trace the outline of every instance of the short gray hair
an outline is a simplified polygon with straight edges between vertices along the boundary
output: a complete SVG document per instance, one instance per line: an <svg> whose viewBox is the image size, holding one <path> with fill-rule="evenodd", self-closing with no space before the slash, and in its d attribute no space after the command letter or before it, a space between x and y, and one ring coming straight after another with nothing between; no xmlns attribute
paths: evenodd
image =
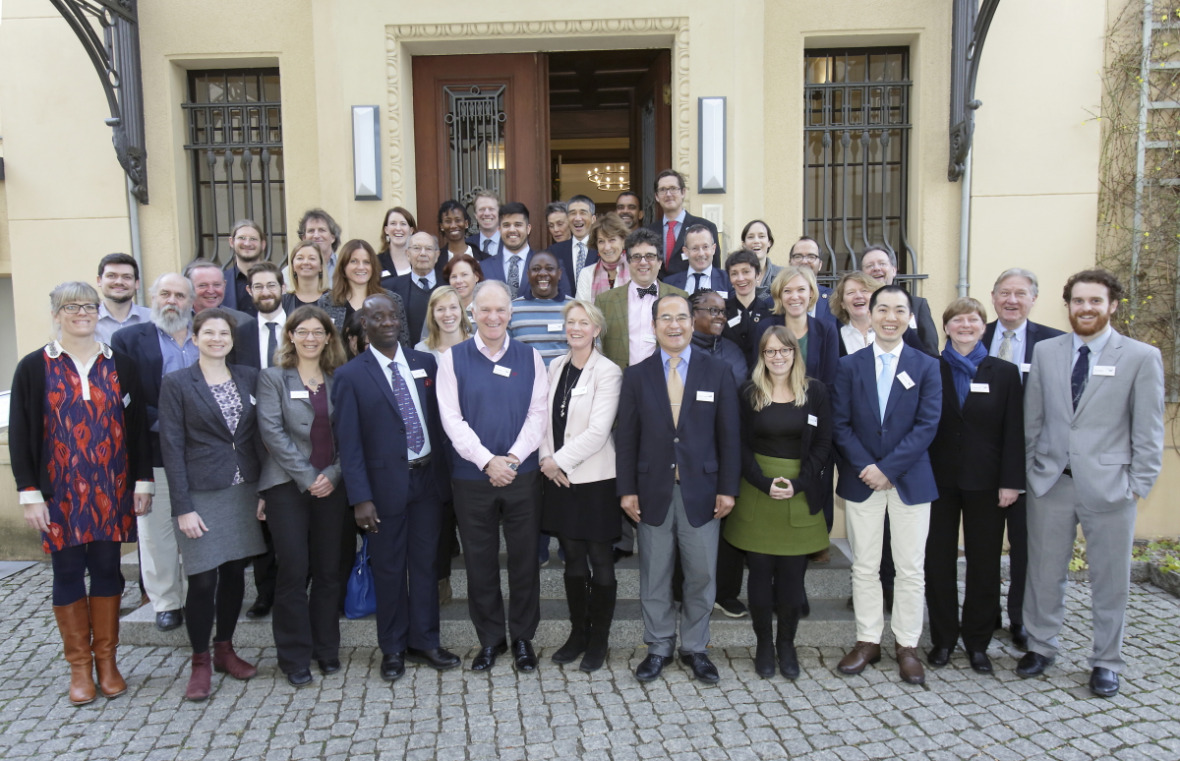
<svg viewBox="0 0 1180 761"><path fill-rule="evenodd" d="M513 300L510 288L504 281L493 279L486 279L476 284L473 290L472 299L473 304L478 301L480 294L488 288L497 288L501 290L510 303Z"/></svg>
<svg viewBox="0 0 1180 761"><path fill-rule="evenodd" d="M1029 281L1034 299L1038 296L1039 288L1038 280L1035 274L1026 268L1014 267L1003 271L996 280L993 286L992 293L995 294L1001 282L1010 277L1016 276L1021 277Z"/></svg>
<svg viewBox="0 0 1180 761"><path fill-rule="evenodd" d="M184 282L188 289L190 298L195 295L195 288L190 279L181 273L173 272L166 272L157 277L149 289L149 297L154 299L162 282L165 278L174 277L178 278Z"/></svg>
<svg viewBox="0 0 1180 761"><path fill-rule="evenodd" d="M51 313L57 314L64 305L71 303L89 303L98 304L102 302L96 289L88 283L77 281L67 281L56 286L50 293Z"/></svg>

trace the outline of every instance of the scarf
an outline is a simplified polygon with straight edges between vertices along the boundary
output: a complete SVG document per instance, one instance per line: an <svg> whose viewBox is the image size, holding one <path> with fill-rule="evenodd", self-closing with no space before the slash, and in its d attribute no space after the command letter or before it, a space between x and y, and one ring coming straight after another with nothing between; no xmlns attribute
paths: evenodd
<svg viewBox="0 0 1180 761"><path fill-rule="evenodd" d="M970 389L970 384L976 373L979 365L988 355L982 341L978 342L969 354L965 356L954 349L949 339L942 353L942 357L950 366L955 389L960 403L961 408L964 404Z"/></svg>
<svg viewBox="0 0 1180 761"><path fill-rule="evenodd" d="M624 258L619 258L614 268L600 260L595 267L592 280L590 300L592 301L601 293L611 289L611 284L607 273L612 270L615 272L615 278L614 287L620 287L627 284L630 280L628 268Z"/></svg>

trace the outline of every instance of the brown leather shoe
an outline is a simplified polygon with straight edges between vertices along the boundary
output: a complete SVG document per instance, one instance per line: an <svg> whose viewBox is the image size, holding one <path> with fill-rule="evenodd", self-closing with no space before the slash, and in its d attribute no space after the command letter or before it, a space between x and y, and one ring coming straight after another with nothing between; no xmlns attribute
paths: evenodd
<svg viewBox="0 0 1180 761"><path fill-rule="evenodd" d="M91 624L87 597L65 606L54 606L54 612L63 644L65 659L69 664L71 675L69 691L69 699L72 705L79 706L93 702L96 698L96 689L93 675L94 671L91 647Z"/></svg>
<svg viewBox="0 0 1180 761"><path fill-rule="evenodd" d="M907 647L897 646L896 651L896 658L898 663L901 679L910 684L921 685L925 683L925 677L924 668L918 656L918 650L914 647Z"/></svg>
<svg viewBox="0 0 1180 761"><path fill-rule="evenodd" d="M858 641L853 648L838 664L837 668L842 674L853 675L860 674L867 665L879 662L881 658L881 649L878 643Z"/></svg>

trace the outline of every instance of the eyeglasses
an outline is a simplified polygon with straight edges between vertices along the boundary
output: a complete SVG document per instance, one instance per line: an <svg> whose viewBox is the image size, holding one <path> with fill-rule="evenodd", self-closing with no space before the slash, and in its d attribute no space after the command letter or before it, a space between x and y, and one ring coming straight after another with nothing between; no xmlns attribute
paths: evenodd
<svg viewBox="0 0 1180 761"><path fill-rule="evenodd" d="M673 194L676 193L681 192L682 188L675 186L668 187L661 187L656 190L656 194L660 196Z"/></svg>
<svg viewBox="0 0 1180 761"><path fill-rule="evenodd" d="M66 304L61 307L61 311L71 315L76 315L80 312L84 312L87 314L96 315L99 311L99 304L95 303L78 304Z"/></svg>
<svg viewBox="0 0 1180 761"><path fill-rule="evenodd" d="M693 254L707 254L712 252L713 246L709 245L703 246L698 246L687 249L688 253Z"/></svg>
<svg viewBox="0 0 1180 761"><path fill-rule="evenodd" d="M670 315L666 314L657 316L657 321L666 326L673 324L672 323L686 325L690 323L691 319L689 315L682 314L676 315Z"/></svg>
<svg viewBox="0 0 1180 761"><path fill-rule="evenodd" d="M655 254L635 254L628 257L631 262L655 262L659 260L659 256Z"/></svg>
<svg viewBox="0 0 1180 761"><path fill-rule="evenodd" d="M785 358L793 355L795 351L792 347L785 347L778 349L767 349L762 351L763 356L769 359L781 356Z"/></svg>
<svg viewBox="0 0 1180 761"><path fill-rule="evenodd" d="M282 287L278 282L271 282L266 284L256 283L250 286L251 292L277 292L281 291Z"/></svg>
<svg viewBox="0 0 1180 761"><path fill-rule="evenodd" d="M816 262L820 261L819 255L807 253L809 254L792 254L790 257L790 261L795 262Z"/></svg>
<svg viewBox="0 0 1180 761"><path fill-rule="evenodd" d="M725 312L725 308L709 307L695 307L693 311L700 312L707 312L710 316L715 317L724 316Z"/></svg>
<svg viewBox="0 0 1180 761"><path fill-rule="evenodd" d="M309 338L321 339L325 338L327 334L325 330L319 329L314 330L300 329L296 329L293 333L295 338L302 340Z"/></svg>

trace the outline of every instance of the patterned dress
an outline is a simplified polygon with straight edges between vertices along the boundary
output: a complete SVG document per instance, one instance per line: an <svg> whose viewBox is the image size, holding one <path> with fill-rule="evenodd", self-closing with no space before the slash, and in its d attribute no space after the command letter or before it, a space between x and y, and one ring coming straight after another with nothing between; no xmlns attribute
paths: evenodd
<svg viewBox="0 0 1180 761"><path fill-rule="evenodd" d="M73 360L54 343L44 351L46 389L44 420L43 460L47 465L53 493L47 504L49 515L49 531L42 533L44 551L49 552L96 541L135 542L137 537L133 498L134 485L129 476L123 409L123 394L109 347L104 346L88 371L89 399L85 399L85 390Z"/></svg>

